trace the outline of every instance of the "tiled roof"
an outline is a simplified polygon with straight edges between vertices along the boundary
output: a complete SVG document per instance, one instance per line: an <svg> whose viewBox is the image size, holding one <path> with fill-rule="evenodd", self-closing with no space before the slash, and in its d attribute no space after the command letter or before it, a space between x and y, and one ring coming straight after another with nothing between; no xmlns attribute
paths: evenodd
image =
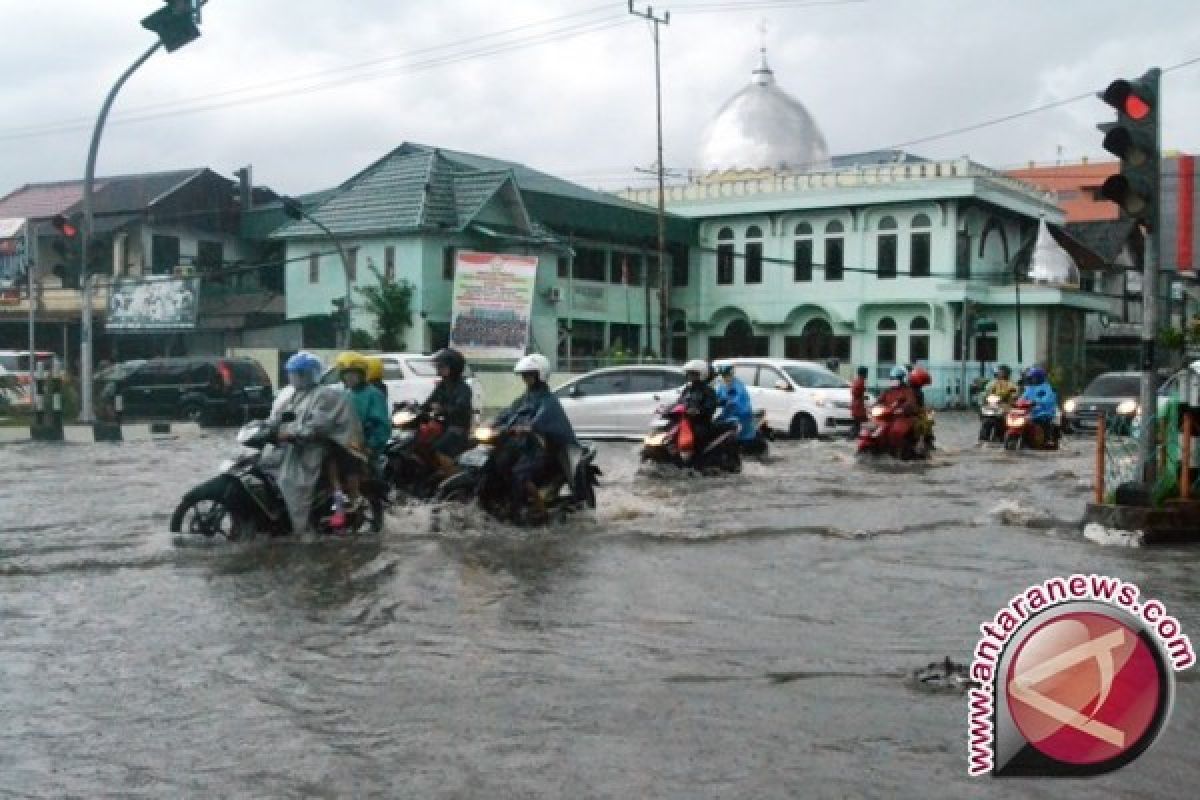
<svg viewBox="0 0 1200 800"><path fill-rule="evenodd" d="M1114 220L1071 222L1066 225L1066 230L1077 240L1110 264L1116 261L1129 238L1133 228L1133 221L1127 217Z"/></svg>
<svg viewBox="0 0 1200 800"><path fill-rule="evenodd" d="M13 218L36 219L49 218L64 211L80 199L82 192L82 181L47 184L34 184L22 186L0 199L0 218Z"/></svg>

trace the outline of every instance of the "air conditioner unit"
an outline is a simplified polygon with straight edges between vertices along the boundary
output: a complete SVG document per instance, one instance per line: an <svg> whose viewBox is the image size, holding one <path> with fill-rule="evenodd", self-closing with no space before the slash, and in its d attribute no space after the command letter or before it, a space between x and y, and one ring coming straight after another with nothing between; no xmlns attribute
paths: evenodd
<svg viewBox="0 0 1200 800"><path fill-rule="evenodd" d="M544 296L549 303L556 304L560 302L562 298L562 293L560 287L550 287L543 292Z"/></svg>

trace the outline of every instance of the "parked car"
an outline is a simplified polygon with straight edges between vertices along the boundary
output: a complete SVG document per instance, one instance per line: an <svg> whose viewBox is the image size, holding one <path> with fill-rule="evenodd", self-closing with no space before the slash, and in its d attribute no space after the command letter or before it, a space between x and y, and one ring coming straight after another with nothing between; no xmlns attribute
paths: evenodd
<svg viewBox="0 0 1200 800"><path fill-rule="evenodd" d="M1063 405L1062 425L1065 432L1095 432L1101 411L1111 416L1124 403L1133 403L1135 407L1139 403L1141 382L1141 374L1137 372L1107 372L1099 375L1090 382L1080 395L1068 399Z"/></svg>
<svg viewBox="0 0 1200 800"><path fill-rule="evenodd" d="M425 402L439 380L430 355L408 353L382 353L369 356L381 358L384 366L384 383L387 388L389 409L404 403ZM480 418L484 404L484 394L482 386L468 365L464 372L464 377L471 388L476 419ZM321 384L341 386L340 377L332 365L322 376Z"/></svg>
<svg viewBox="0 0 1200 800"><path fill-rule="evenodd" d="M248 418L262 418L268 415L273 401L271 382L263 367L254 359L211 356L196 356L125 362L105 369L94 375L95 395L100 401L120 395L124 417L185 419L206 424L225 422L241 423Z"/></svg>
<svg viewBox="0 0 1200 800"><path fill-rule="evenodd" d="M631 365L599 369L576 378L559 387L555 391L577 435L583 438L620 438L641 439L649 429L659 406L675 400L686 381L682 368L662 365L656 366Z"/></svg>
<svg viewBox="0 0 1200 800"><path fill-rule="evenodd" d="M850 383L821 364L805 361L762 358L733 358L715 360L714 365L733 364L737 375L747 387L754 408L765 412L767 424L773 429L797 438L811 438L823 435L847 434L852 428Z"/></svg>
<svg viewBox="0 0 1200 800"><path fill-rule="evenodd" d="M10 382L15 382L16 386L7 391L8 404L15 410L29 411L32 407L33 389L33 376L30 366L29 350L0 350L0 366L7 372ZM56 358L54 353L47 351L36 351L36 361L45 365L47 372Z"/></svg>

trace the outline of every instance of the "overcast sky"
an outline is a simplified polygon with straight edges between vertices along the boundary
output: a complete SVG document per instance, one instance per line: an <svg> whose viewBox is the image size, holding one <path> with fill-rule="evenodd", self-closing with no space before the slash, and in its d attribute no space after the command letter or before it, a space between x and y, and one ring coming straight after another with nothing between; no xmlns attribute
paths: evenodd
<svg viewBox="0 0 1200 800"><path fill-rule="evenodd" d="M655 158L653 51L648 23L629 17L621 0L213 0L203 9L202 38L173 54L158 53L130 80L118 98L100 150L98 175L208 166L224 174L252 163L257 183L295 194L340 183L406 139L510 159L593 186L632 185ZM673 13L662 33L665 163L672 168L695 167L701 131L720 105L750 79L764 21L769 57L779 85L809 107L835 154L886 147L1104 88L1108 81L1200 57L1200 4L1192 0L825 0L682 0L654 4ZM154 39L138 22L161 5L153 0L0 0L0 110L0 196L23 183L81 177L92 123L111 83ZM1037 162L1102 155L1095 123L1111 118L1108 107L1091 97L1061 108L909 148L929 157L969 156L998 168ZM1165 74L1164 147L1200 151L1200 63Z"/></svg>

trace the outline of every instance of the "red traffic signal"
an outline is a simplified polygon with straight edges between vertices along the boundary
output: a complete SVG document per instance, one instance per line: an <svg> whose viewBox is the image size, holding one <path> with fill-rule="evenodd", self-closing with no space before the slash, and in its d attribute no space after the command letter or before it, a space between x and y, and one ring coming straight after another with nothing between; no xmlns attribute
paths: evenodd
<svg viewBox="0 0 1200 800"><path fill-rule="evenodd" d="M52 218L52 226L62 235L68 238L72 238L76 237L78 233L78 229L66 216L59 214Z"/></svg>

